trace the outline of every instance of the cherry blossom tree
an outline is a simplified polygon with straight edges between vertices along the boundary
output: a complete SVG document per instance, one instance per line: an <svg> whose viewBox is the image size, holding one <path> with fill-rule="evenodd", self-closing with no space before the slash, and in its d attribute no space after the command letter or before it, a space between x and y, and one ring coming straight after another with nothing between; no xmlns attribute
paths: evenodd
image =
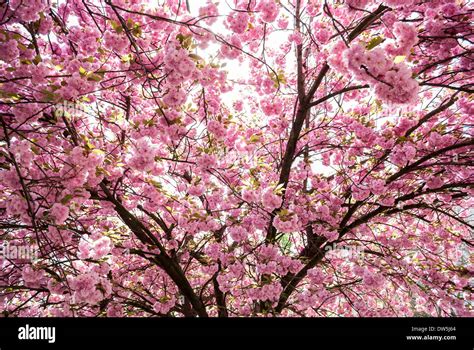
<svg viewBox="0 0 474 350"><path fill-rule="evenodd" d="M0 6L0 235L4 249L0 261L0 310L4 316L166 316L209 317L256 316L473 316L472 213L474 188L473 11L467 0L230 0L226 1L174 0L6 0ZM8 255L7 247L27 247L36 254L28 259Z"/></svg>

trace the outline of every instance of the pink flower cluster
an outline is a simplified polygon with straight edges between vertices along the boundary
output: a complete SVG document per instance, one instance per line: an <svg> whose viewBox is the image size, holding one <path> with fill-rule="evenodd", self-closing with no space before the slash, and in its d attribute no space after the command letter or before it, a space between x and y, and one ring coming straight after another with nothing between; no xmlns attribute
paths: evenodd
<svg viewBox="0 0 474 350"><path fill-rule="evenodd" d="M319 268L313 268L309 270L307 274L307 278L311 281L312 284L320 284L324 281L325 275L321 269Z"/></svg>
<svg viewBox="0 0 474 350"><path fill-rule="evenodd" d="M66 206L60 203L56 203L51 207L50 214L55 221L56 225L61 225L65 222L69 215L69 208Z"/></svg>
<svg viewBox="0 0 474 350"><path fill-rule="evenodd" d="M243 190L242 193L242 197L246 202L250 203L254 203L258 201L258 196L256 191L254 190Z"/></svg>
<svg viewBox="0 0 474 350"><path fill-rule="evenodd" d="M277 100L270 101L266 100L263 100L260 104L263 112L268 116L275 115L280 115L283 109L283 105L281 101Z"/></svg>
<svg viewBox="0 0 474 350"><path fill-rule="evenodd" d="M383 284L384 278L383 280L383 275L372 272L370 269L361 267L359 266L355 266L353 270L355 274L363 278L363 283L367 286L371 288L380 288Z"/></svg>
<svg viewBox="0 0 474 350"><path fill-rule="evenodd" d="M225 137L226 133L226 129L223 124L215 120L210 120L207 125L207 129L218 139L222 139Z"/></svg>
<svg viewBox="0 0 474 350"><path fill-rule="evenodd" d="M270 284L266 284L259 288L251 289L248 290L248 297L252 299L253 300L260 300L264 301L266 300L273 301L277 301L281 293L283 288L280 283L276 282Z"/></svg>
<svg viewBox="0 0 474 350"><path fill-rule="evenodd" d="M8 3L11 10L13 10L15 18L23 22L32 22L37 20L40 18L39 14L47 8L47 1L43 0L30 0L26 1L22 0L10 0Z"/></svg>
<svg viewBox="0 0 474 350"><path fill-rule="evenodd" d="M279 9L274 0L263 0L261 1L260 1L256 8L256 10L261 12L261 19L265 22L270 23L274 21L278 15L279 11Z"/></svg>
<svg viewBox="0 0 474 350"><path fill-rule="evenodd" d="M395 164L401 167L406 165L408 162L412 161L416 154L416 148L410 144L406 143L402 146L396 148L392 154L390 160Z"/></svg>
<svg viewBox="0 0 474 350"><path fill-rule="evenodd" d="M299 231L301 228L299 224L298 216L296 214L292 214L290 218L285 218L285 219L280 216L276 216L274 220L274 224L275 228L281 232L288 233Z"/></svg>
<svg viewBox="0 0 474 350"><path fill-rule="evenodd" d="M419 89L418 83L412 77L411 69L404 63L395 64L386 54L384 50L380 48L376 48L372 50L367 50L361 45L357 44L350 47L345 53L345 58L348 69L357 80L367 82L375 89L376 95L382 100L397 105L412 104L416 102Z"/></svg>
<svg viewBox="0 0 474 350"><path fill-rule="evenodd" d="M339 235L339 233L335 230L330 230L325 229L321 230L321 235L325 237L329 241L327 242L332 242L338 239Z"/></svg>
<svg viewBox="0 0 474 350"><path fill-rule="evenodd" d="M64 80L68 83L56 91L56 93L60 94L63 99L68 100L73 100L77 99L80 95L85 95L91 91L92 91L94 86L95 86L96 82L92 80L88 80L80 75L78 68L72 73L70 77L69 77Z"/></svg>
<svg viewBox="0 0 474 350"><path fill-rule="evenodd" d="M18 41L12 39L6 42L0 43L0 60L2 60L8 63L9 62L15 59L19 56Z"/></svg>
<svg viewBox="0 0 474 350"><path fill-rule="evenodd" d="M212 155L208 154L202 154L197 160L197 165L203 169L209 169L214 168L217 164L216 157Z"/></svg>
<svg viewBox="0 0 474 350"><path fill-rule="evenodd" d="M242 45L241 41L238 36L232 36L227 40L230 45L229 45L225 43L223 44L220 51L221 55L225 58L231 59L235 59L240 56L241 51L238 49L242 49Z"/></svg>
<svg viewBox="0 0 474 350"><path fill-rule="evenodd" d="M271 211L275 209L280 207L282 203L282 198L274 193L272 188L268 187L262 191L261 198L262 204L266 210Z"/></svg>
<svg viewBox="0 0 474 350"><path fill-rule="evenodd" d="M370 191L369 189L358 186L352 186L352 196L355 200L360 201L362 201L369 197L370 193Z"/></svg>
<svg viewBox="0 0 474 350"><path fill-rule="evenodd" d="M122 53L129 45L129 40L125 34L121 34L115 33L109 30L105 32L104 39L105 47L116 52Z"/></svg>
<svg viewBox="0 0 474 350"><path fill-rule="evenodd" d="M22 277L26 286L36 288L40 286L44 278L44 274L43 270L37 270L33 269L30 265L25 265L23 269L22 270Z"/></svg>
<svg viewBox="0 0 474 350"><path fill-rule="evenodd" d="M99 237L91 237L91 241L85 240L86 239L81 239L78 246L79 252L78 256L82 259L86 259L90 258L95 259L100 259L109 254L112 248L112 243L109 237L105 236L101 236Z"/></svg>
<svg viewBox="0 0 474 350"><path fill-rule="evenodd" d="M190 195L199 197L200 196L205 193L205 187L202 185L194 185L189 187L187 193Z"/></svg>
<svg viewBox="0 0 474 350"><path fill-rule="evenodd" d="M444 182L442 178L440 177L433 177L435 176L431 177L426 181L426 185L429 189L433 189L438 188L444 185Z"/></svg>
<svg viewBox="0 0 474 350"><path fill-rule="evenodd" d="M218 9L216 5L210 0L208 0L206 5L202 7L200 7L199 12L199 16L207 18L204 21L206 22L206 24L210 25L216 22L217 20L218 13Z"/></svg>
<svg viewBox="0 0 474 350"><path fill-rule="evenodd" d="M385 193L386 192L385 181L381 179L373 179L370 184L370 188L371 192L375 195L380 195Z"/></svg>
<svg viewBox="0 0 474 350"><path fill-rule="evenodd" d="M331 36L331 31L324 26L321 22L315 21L313 25L313 29L315 37L318 42L322 44L326 44L329 40Z"/></svg>
<svg viewBox="0 0 474 350"><path fill-rule="evenodd" d="M418 40L416 27L407 23L401 22L395 22L393 29L396 39L396 43L391 43L387 44L385 48L388 54L395 56L408 55L411 48L417 44Z"/></svg>
<svg viewBox="0 0 474 350"><path fill-rule="evenodd" d="M153 308L155 312L163 314L166 314L175 306L176 302L176 298L174 297L162 297L163 301L157 302L153 305Z"/></svg>
<svg viewBox="0 0 474 350"><path fill-rule="evenodd" d="M249 18L249 16L247 12L233 12L232 14L227 17L227 21L229 24L230 29L236 34L240 34L244 33L248 26Z"/></svg>
<svg viewBox="0 0 474 350"><path fill-rule="evenodd" d="M184 104L186 100L186 95L185 93L182 89L173 87L168 90L167 94L163 97L163 101L167 106L172 107L178 107Z"/></svg>
<svg viewBox="0 0 474 350"><path fill-rule="evenodd" d="M402 63L395 66L383 76L384 83L377 83L375 86L375 93L381 100L386 101L395 105L411 105L417 103L419 86L416 80L412 78L412 73L411 69L403 63Z"/></svg>
<svg viewBox="0 0 474 350"><path fill-rule="evenodd" d="M19 196L12 196L7 205L6 208L7 215L11 216L15 216L19 215L21 218L27 222L30 220L28 213L28 206L27 201L23 198Z"/></svg>
<svg viewBox="0 0 474 350"><path fill-rule="evenodd" d="M21 140L23 141L16 141L12 144L10 148L12 153L14 154L16 161L26 167L29 167L34 158L34 154L31 149L31 143L26 140Z"/></svg>
<svg viewBox="0 0 474 350"><path fill-rule="evenodd" d="M78 26L72 26L69 31L68 37L72 42L76 43L80 50L85 54L90 54L96 51L99 47L99 43L97 39L100 38L101 34L95 27L87 27L83 28ZM127 42L125 36L125 41L123 36L118 40L118 34L107 31L104 36L105 43L106 47L112 50L117 49L120 53L126 46ZM116 42L120 42L120 45L117 45Z"/></svg>
<svg viewBox="0 0 474 350"><path fill-rule="evenodd" d="M46 76L48 75L50 71L49 67L45 64L41 62L37 65L33 65L31 68L31 74L32 78L31 80L33 84L43 84L47 82Z"/></svg>
<svg viewBox="0 0 474 350"><path fill-rule="evenodd" d="M372 1L368 0L345 0L346 5L352 8L357 9L363 9Z"/></svg>
<svg viewBox="0 0 474 350"><path fill-rule="evenodd" d="M101 154L94 152L85 155L82 147L76 146L72 150L67 158L67 163L73 166L73 172L69 166L64 166L60 173L64 177L65 185L70 191L76 188L80 188L86 183L92 186L102 181L103 175L97 173L97 167L103 164L104 156ZM74 174L74 176L70 175Z"/></svg>
<svg viewBox="0 0 474 350"><path fill-rule="evenodd" d="M155 145L151 143L151 140L147 137L141 137L136 143L129 163L132 168L139 171L149 171L153 169L155 164L155 157L157 153L157 149Z"/></svg>
<svg viewBox="0 0 474 350"><path fill-rule="evenodd" d="M408 6L413 4L414 0L385 0L385 2L388 6L393 7L397 7Z"/></svg>
<svg viewBox="0 0 474 350"><path fill-rule="evenodd" d="M246 239L248 235L248 232L244 227L240 226L234 226L228 229L231 238L236 242L240 242Z"/></svg>
<svg viewBox="0 0 474 350"><path fill-rule="evenodd" d="M190 58L187 50L183 48L177 43L175 41L171 41L166 45L165 50L165 54L164 58L165 68L166 72L169 74L168 79L168 83L175 85L183 82L189 79L196 70L195 62Z"/></svg>
<svg viewBox="0 0 474 350"><path fill-rule="evenodd" d="M68 281L69 285L74 292L73 295L73 303L87 303L94 306L110 294L112 289L111 285L109 281L105 279L100 277L97 272L88 272L74 277L70 275L66 277L68 277ZM98 285L102 288L99 290Z"/></svg>
<svg viewBox="0 0 474 350"><path fill-rule="evenodd" d="M49 225L45 236L46 236L50 244L60 246L68 245L72 241L73 235L72 231L60 229L52 225Z"/></svg>
<svg viewBox="0 0 474 350"><path fill-rule="evenodd" d="M301 45L303 42L303 36L300 32L296 31L295 31L291 33L288 38L289 42L294 42L296 46L297 45Z"/></svg>

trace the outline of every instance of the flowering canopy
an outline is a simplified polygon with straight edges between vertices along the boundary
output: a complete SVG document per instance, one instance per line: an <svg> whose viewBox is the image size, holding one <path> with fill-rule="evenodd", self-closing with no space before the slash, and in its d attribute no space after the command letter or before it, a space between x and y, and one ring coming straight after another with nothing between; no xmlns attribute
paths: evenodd
<svg viewBox="0 0 474 350"><path fill-rule="evenodd" d="M37 251L35 260L0 256L0 310L4 315L37 316L339 316L472 315L472 212L474 185L473 29L472 10L466 0L236 0L218 3L213 1L145 0L10 0L0 6L0 238L11 246L27 246Z"/></svg>

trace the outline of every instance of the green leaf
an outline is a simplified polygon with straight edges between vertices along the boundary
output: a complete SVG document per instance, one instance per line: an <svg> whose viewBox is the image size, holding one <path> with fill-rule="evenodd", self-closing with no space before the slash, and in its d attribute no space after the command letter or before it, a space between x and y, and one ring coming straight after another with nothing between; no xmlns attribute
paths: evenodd
<svg viewBox="0 0 474 350"><path fill-rule="evenodd" d="M131 29L133 27L134 23L133 19L129 18L126 23L127 28Z"/></svg>
<svg viewBox="0 0 474 350"><path fill-rule="evenodd" d="M142 33L142 31L141 27L139 23L135 23L131 29L131 31L132 35L136 37L140 37Z"/></svg>
<svg viewBox="0 0 474 350"><path fill-rule="evenodd" d="M29 48L22 43L18 42L17 46L23 51L27 50Z"/></svg>
<svg viewBox="0 0 474 350"><path fill-rule="evenodd" d="M85 148L89 151L91 151L96 148L95 147L86 136L83 136L84 141L85 145Z"/></svg>
<svg viewBox="0 0 474 350"><path fill-rule="evenodd" d="M36 66L37 65L41 62L42 62L42 59L40 55L36 55L34 59L33 58L33 62Z"/></svg>
<svg viewBox="0 0 474 350"><path fill-rule="evenodd" d="M104 175L106 176L110 176L110 174L105 168L101 167L96 167L96 176Z"/></svg>
<svg viewBox="0 0 474 350"><path fill-rule="evenodd" d="M45 101L48 102L52 102L58 99L59 97L59 95L47 90L43 90L42 92L44 96Z"/></svg>
<svg viewBox="0 0 474 350"><path fill-rule="evenodd" d="M32 146L31 149L32 152L37 155L40 154L40 149L38 147L34 146Z"/></svg>
<svg viewBox="0 0 474 350"><path fill-rule="evenodd" d="M188 49L191 47L192 43L192 37L193 36L189 35L178 34L176 37L180 43L183 49Z"/></svg>
<svg viewBox="0 0 474 350"><path fill-rule="evenodd" d="M86 58L81 61L86 62L93 63L95 61L95 57L94 56L90 56Z"/></svg>
<svg viewBox="0 0 474 350"><path fill-rule="evenodd" d="M32 63L32 61L27 59L20 59L20 61L22 64L31 65Z"/></svg>
<svg viewBox="0 0 474 350"><path fill-rule="evenodd" d="M103 76L100 76L102 75L95 73L91 73L93 74L88 75L87 80L89 81L93 81L100 82L102 80Z"/></svg>
<svg viewBox="0 0 474 350"><path fill-rule="evenodd" d="M60 202L62 203L60 204L66 205L74 196L72 194L68 194L63 198L62 198Z"/></svg>
<svg viewBox="0 0 474 350"><path fill-rule="evenodd" d="M110 22L110 23L112 27L116 32L120 34L121 33L123 32L123 28L121 24L119 24L121 23L113 20L111 21Z"/></svg>
<svg viewBox="0 0 474 350"><path fill-rule="evenodd" d="M149 182L148 183L155 187L158 190L162 190L163 186L161 183L152 179L151 179L147 181Z"/></svg>
<svg viewBox="0 0 474 350"><path fill-rule="evenodd" d="M151 117L151 119L148 119L144 121L144 125L148 127L150 127L154 125L154 121Z"/></svg>
<svg viewBox="0 0 474 350"><path fill-rule="evenodd" d="M283 71L280 68L276 73L272 72L270 72L270 79L274 82L274 86L277 88L280 84L286 84L287 82L286 78Z"/></svg>
<svg viewBox="0 0 474 350"><path fill-rule="evenodd" d="M260 141L260 136L256 134L255 134L251 136L249 140L250 143L255 143Z"/></svg>
<svg viewBox="0 0 474 350"><path fill-rule="evenodd" d="M125 63L128 62L132 61L133 57L133 54L129 53L130 54L122 55L121 57L121 61Z"/></svg>
<svg viewBox="0 0 474 350"><path fill-rule="evenodd" d="M282 195L285 190L284 185L282 184L280 184L275 188L274 193L278 195Z"/></svg>
<svg viewBox="0 0 474 350"><path fill-rule="evenodd" d="M366 45L366 49L369 50L373 49L374 48L380 44L386 39L382 38L384 37L379 36L372 38Z"/></svg>
<svg viewBox="0 0 474 350"><path fill-rule="evenodd" d="M290 235L288 234L284 234L279 241L281 249L286 253L288 253L291 251L292 243L290 239Z"/></svg>
<svg viewBox="0 0 474 350"><path fill-rule="evenodd" d="M396 56L394 60L394 63L397 64L403 62L405 60L406 56L402 55L398 56Z"/></svg>
<svg viewBox="0 0 474 350"><path fill-rule="evenodd" d="M194 54L189 54L189 56L192 60L197 61L204 61L204 60L201 56Z"/></svg>
<svg viewBox="0 0 474 350"><path fill-rule="evenodd" d="M21 96L19 94L11 92L0 91L0 98L11 98L17 100L21 98Z"/></svg>

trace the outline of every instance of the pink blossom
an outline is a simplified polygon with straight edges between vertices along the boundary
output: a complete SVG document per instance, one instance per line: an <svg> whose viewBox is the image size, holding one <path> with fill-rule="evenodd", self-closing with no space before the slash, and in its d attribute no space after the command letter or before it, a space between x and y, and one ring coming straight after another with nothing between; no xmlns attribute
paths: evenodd
<svg viewBox="0 0 474 350"><path fill-rule="evenodd" d="M395 56L400 55L405 55L409 54L410 49L418 42L417 33L416 27L407 23L401 22L396 22L394 25L394 33L396 37L396 44L391 44L387 45L386 49L388 53Z"/></svg>
<svg viewBox="0 0 474 350"><path fill-rule="evenodd" d="M18 43L16 40L9 40L8 42L0 43L0 60L2 60L6 62L9 62L18 57L19 54Z"/></svg>
<svg viewBox="0 0 474 350"><path fill-rule="evenodd" d="M297 45L301 45L303 41L303 37L300 33L295 31L288 37L289 41L293 42Z"/></svg>
<svg viewBox="0 0 474 350"><path fill-rule="evenodd" d="M188 188L188 193L191 195L200 197L205 191L205 187L201 185L195 185Z"/></svg>
<svg viewBox="0 0 474 350"><path fill-rule="evenodd" d="M222 139L225 135L226 134L226 130L223 124L217 121L213 120L212 120L208 122L208 130L214 134L217 138Z"/></svg>
<svg viewBox="0 0 474 350"><path fill-rule="evenodd" d="M385 181L380 179L374 179L371 183L370 189L371 187L371 192L376 195L380 195L384 193L386 189L385 186Z"/></svg>
<svg viewBox="0 0 474 350"><path fill-rule="evenodd" d="M131 166L137 170L148 171L152 170L155 164L155 158L157 154L157 150L156 146L152 143L150 139L146 137L141 137L143 138L138 139L134 148L132 156L130 159Z"/></svg>
<svg viewBox="0 0 474 350"><path fill-rule="evenodd" d="M164 96L163 101L166 105L173 107L178 107L184 104L186 100L186 96L185 92L178 88L178 89L173 88L167 91L169 92Z"/></svg>
<svg viewBox="0 0 474 350"><path fill-rule="evenodd" d="M23 279L26 286L31 287L39 287L44 277L44 273L42 270L38 270L34 269L29 265L25 265L23 269L22 270L22 279Z"/></svg>
<svg viewBox="0 0 474 350"><path fill-rule="evenodd" d="M274 220L274 225L279 231L287 233L297 231L299 230L298 219L297 215L292 215L291 218L286 218L284 221L282 217L278 215Z"/></svg>
<svg viewBox="0 0 474 350"><path fill-rule="evenodd" d="M69 208L66 206L60 203L56 203L51 207L50 214L54 219L56 224L61 225L65 222L69 215Z"/></svg>
<svg viewBox="0 0 474 350"><path fill-rule="evenodd" d="M345 2L347 5L356 9L364 9L370 1L371 0L346 0L346 2Z"/></svg>
<svg viewBox="0 0 474 350"><path fill-rule="evenodd" d="M97 273L86 273L80 275L76 277L70 277L69 282L70 287L74 292L73 297L74 303L81 303L96 304L104 298L104 295L97 289L97 285L100 283L100 279Z"/></svg>
<svg viewBox="0 0 474 350"><path fill-rule="evenodd" d="M439 188L439 187L443 186L444 183L441 177L431 177L430 179L426 181L426 186L431 189Z"/></svg>
<svg viewBox="0 0 474 350"><path fill-rule="evenodd" d="M246 238L248 234L247 230L240 226L234 226L230 228L229 229L229 233L232 239L237 242L240 242Z"/></svg>
<svg viewBox="0 0 474 350"><path fill-rule="evenodd" d="M370 194L370 190L357 187L356 187L354 188L353 189L353 198L358 201L362 201L366 199Z"/></svg>
<svg viewBox="0 0 474 350"><path fill-rule="evenodd" d="M212 155L208 154L203 154L197 159L197 163L201 168L206 169L214 168L217 164L216 158Z"/></svg>
<svg viewBox="0 0 474 350"><path fill-rule="evenodd" d="M275 209L280 207L282 203L282 198L274 193L272 188L267 188L262 191L261 197L262 203L262 204L266 210L271 211Z"/></svg>
<svg viewBox="0 0 474 350"><path fill-rule="evenodd" d="M279 9L276 4L275 1L271 0L260 0L259 4L258 4L256 9L260 11L261 11L261 17L264 22L270 23L274 21L278 15L279 11Z"/></svg>
<svg viewBox="0 0 474 350"><path fill-rule="evenodd" d="M245 12L236 12L238 13L234 13L227 17L227 20L229 24L232 31L238 34L240 34L244 33L247 28L248 24L249 18L248 14Z"/></svg>

